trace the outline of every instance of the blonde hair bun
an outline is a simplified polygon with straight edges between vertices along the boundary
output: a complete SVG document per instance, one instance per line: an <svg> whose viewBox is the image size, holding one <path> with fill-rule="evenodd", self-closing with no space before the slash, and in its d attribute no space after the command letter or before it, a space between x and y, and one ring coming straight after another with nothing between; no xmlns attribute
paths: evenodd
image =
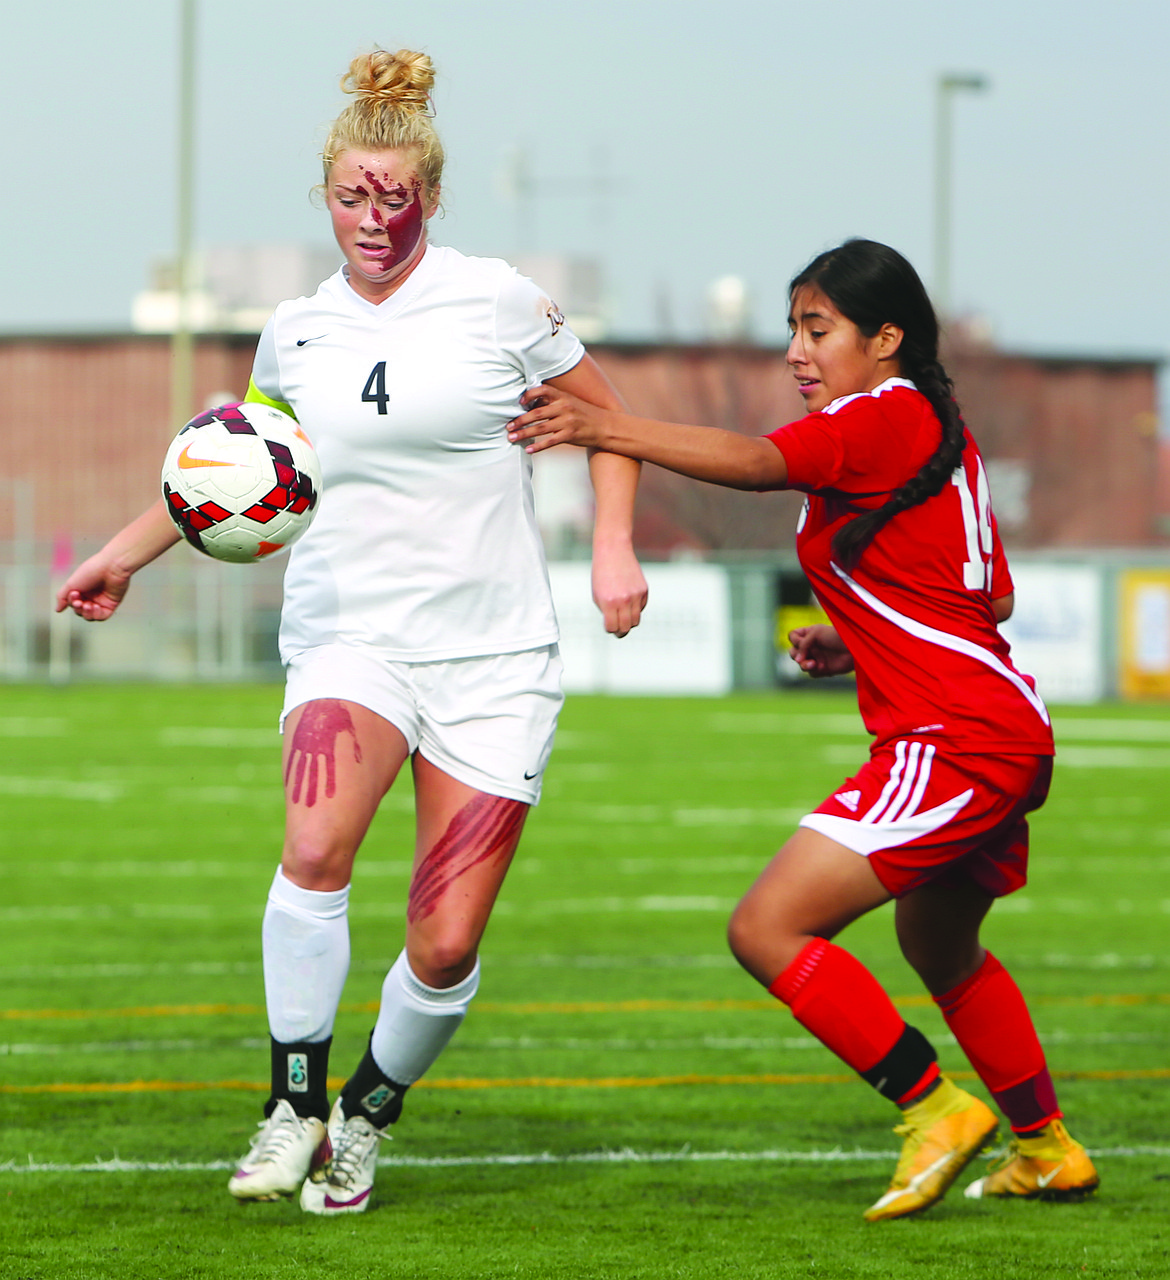
<svg viewBox="0 0 1170 1280"><path fill-rule="evenodd" d="M326 186L332 166L343 151L410 150L417 165L417 171L428 197L438 194L445 154L433 124L430 93L435 81L435 69L428 54L406 50L391 53L380 49L355 57L340 83L343 91L355 97L333 123L321 155Z"/></svg>
<svg viewBox="0 0 1170 1280"><path fill-rule="evenodd" d="M378 50L355 57L340 82L342 90L370 103L384 104L403 110L428 111L430 96L435 80L434 66L428 54L403 49L394 53Z"/></svg>

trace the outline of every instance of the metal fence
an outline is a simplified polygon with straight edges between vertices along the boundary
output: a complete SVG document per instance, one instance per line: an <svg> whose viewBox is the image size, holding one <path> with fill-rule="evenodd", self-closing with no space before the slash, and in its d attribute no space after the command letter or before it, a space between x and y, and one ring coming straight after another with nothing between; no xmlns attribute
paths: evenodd
<svg viewBox="0 0 1170 1280"><path fill-rule="evenodd" d="M119 679L182 681L233 681L277 678L281 675L276 645L284 559L243 566L216 563L180 544L137 574L123 603L111 621L90 624L71 614L53 612L55 592L64 575L59 548L18 540L0 547L0 678L9 681L53 681ZM78 546L74 558L78 561L97 547Z"/></svg>

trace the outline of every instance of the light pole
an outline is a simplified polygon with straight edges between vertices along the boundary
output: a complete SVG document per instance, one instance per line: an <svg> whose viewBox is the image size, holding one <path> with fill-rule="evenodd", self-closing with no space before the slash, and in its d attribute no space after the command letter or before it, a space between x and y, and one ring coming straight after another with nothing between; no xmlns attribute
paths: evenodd
<svg viewBox="0 0 1170 1280"><path fill-rule="evenodd" d="M950 285L952 198L952 96L959 91L981 92L989 87L989 81L981 75L949 73L940 75L936 82L935 127L934 258L933 288L935 305L941 319L947 319L951 305Z"/></svg>
<svg viewBox="0 0 1170 1280"><path fill-rule="evenodd" d="M176 290L177 313L171 348L170 427L174 433L192 416L194 347L190 301L192 288L195 110L195 55L197 0L179 0L179 77L177 151Z"/></svg>

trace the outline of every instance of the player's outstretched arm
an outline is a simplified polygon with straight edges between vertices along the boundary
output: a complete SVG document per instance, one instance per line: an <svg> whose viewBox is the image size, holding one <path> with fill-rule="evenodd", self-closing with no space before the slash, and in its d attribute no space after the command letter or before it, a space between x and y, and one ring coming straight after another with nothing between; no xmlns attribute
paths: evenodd
<svg viewBox="0 0 1170 1280"><path fill-rule="evenodd" d="M793 629L789 634L790 655L800 668L812 677L817 678L846 674L854 669L854 660L834 627L822 624L810 626Z"/></svg>
<svg viewBox="0 0 1170 1280"><path fill-rule="evenodd" d="M509 441L526 441L529 453L566 443L598 448L630 458L653 463L699 480L750 491L784 488L788 471L782 453L767 438L746 436L716 428L660 422L593 406L546 383L527 390L521 399L526 411L508 424Z"/></svg>
<svg viewBox="0 0 1170 1280"><path fill-rule="evenodd" d="M592 550L592 587L594 602L602 613L606 630L620 639L638 625L648 598L648 586L633 549L633 514L641 463L630 458L595 449L589 452L589 471L595 499L595 511ZM619 395L595 361L587 354L575 368L550 381L550 385L596 406L619 410L625 407Z"/></svg>
<svg viewBox="0 0 1170 1280"><path fill-rule="evenodd" d="M75 568L57 593L56 612L71 608L77 615L89 621L105 621L114 613L126 593L132 575L179 540L180 535L167 513L163 500L159 499L149 509L119 532L98 552Z"/></svg>

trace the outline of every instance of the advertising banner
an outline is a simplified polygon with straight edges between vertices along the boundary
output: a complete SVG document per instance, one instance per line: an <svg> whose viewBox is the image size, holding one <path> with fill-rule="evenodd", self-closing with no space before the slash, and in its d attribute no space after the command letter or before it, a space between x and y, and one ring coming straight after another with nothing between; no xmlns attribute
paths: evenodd
<svg viewBox="0 0 1170 1280"><path fill-rule="evenodd" d="M639 627L619 641L604 631L601 614L592 601L589 563L557 562L549 565L551 584L561 630L561 653L565 666L565 691L634 694L689 694L718 695L731 691L733 676L729 583L724 568L700 564L653 564L644 566L651 600Z"/></svg>
<svg viewBox="0 0 1170 1280"><path fill-rule="evenodd" d="M1119 689L1124 698L1170 698L1170 569L1148 568L1130 568L1121 572L1119 580L1120 641L1119 664Z"/></svg>
<svg viewBox="0 0 1170 1280"><path fill-rule="evenodd" d="M1088 565L1013 563L1011 571L1015 586L1015 609L1012 617L1000 627L1012 648L1012 659L1018 669L1035 677L1042 698L1053 703L1090 703L1101 699L1106 694L1103 615L1103 568Z"/></svg>

